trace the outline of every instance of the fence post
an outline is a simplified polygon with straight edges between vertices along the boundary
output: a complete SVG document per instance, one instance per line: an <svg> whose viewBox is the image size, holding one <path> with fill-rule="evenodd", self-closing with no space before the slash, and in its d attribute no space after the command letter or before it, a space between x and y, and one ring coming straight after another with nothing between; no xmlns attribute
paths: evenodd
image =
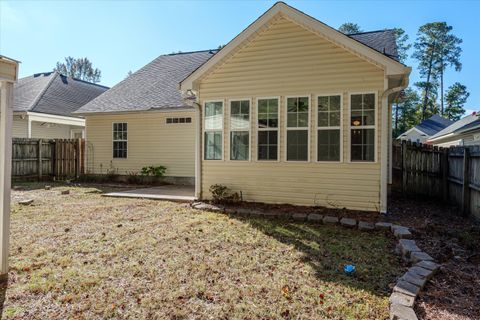
<svg viewBox="0 0 480 320"><path fill-rule="evenodd" d="M469 213L470 201L469 178L470 156L468 147L464 147L464 159L463 172L462 205L462 212L465 216Z"/></svg>
<svg viewBox="0 0 480 320"><path fill-rule="evenodd" d="M38 177L39 180L42 180L42 148L43 143L42 139L39 139L38 142Z"/></svg>
<svg viewBox="0 0 480 320"><path fill-rule="evenodd" d="M402 190L403 194L405 194L407 190L407 158L406 160L407 154L407 142L404 140L403 139L401 144L402 162Z"/></svg>
<svg viewBox="0 0 480 320"><path fill-rule="evenodd" d="M78 179L80 175L81 154L81 139L77 139L76 144L76 153L75 162L76 160L75 167L75 177Z"/></svg>
<svg viewBox="0 0 480 320"><path fill-rule="evenodd" d="M442 177L443 197L444 201L449 201L449 152L449 148L444 148L442 154L441 162L442 168Z"/></svg>

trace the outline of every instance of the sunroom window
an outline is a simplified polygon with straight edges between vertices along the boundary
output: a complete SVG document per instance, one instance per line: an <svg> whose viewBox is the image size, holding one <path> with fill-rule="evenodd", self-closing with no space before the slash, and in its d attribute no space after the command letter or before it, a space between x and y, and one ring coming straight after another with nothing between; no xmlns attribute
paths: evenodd
<svg viewBox="0 0 480 320"><path fill-rule="evenodd" d="M204 138L204 160L222 160L223 132L223 102L219 101L215 102L206 102L205 104L204 129L205 127Z"/></svg>
<svg viewBox="0 0 480 320"><path fill-rule="evenodd" d="M350 139L351 147L351 161L356 161L371 162L375 161L375 104L376 106L375 98L375 94L351 94L351 117L350 121L351 129L351 135Z"/></svg>
<svg viewBox="0 0 480 320"><path fill-rule="evenodd" d="M287 152L286 161L308 161L308 145L309 141L308 136L309 110L309 97L293 97L287 98Z"/></svg>
<svg viewBox="0 0 480 320"><path fill-rule="evenodd" d="M249 160L249 147L250 115L250 100L242 100L238 101L230 101L230 160Z"/></svg>
<svg viewBox="0 0 480 320"><path fill-rule="evenodd" d="M340 161L341 129L340 117L341 111L341 99L339 95L333 96L318 96L318 117L317 140L317 161Z"/></svg>
<svg viewBox="0 0 480 320"><path fill-rule="evenodd" d="M258 160L263 161L267 160L274 161L278 159L278 118L279 120L278 111L278 99L272 98L274 99L258 99L258 145L257 156Z"/></svg>

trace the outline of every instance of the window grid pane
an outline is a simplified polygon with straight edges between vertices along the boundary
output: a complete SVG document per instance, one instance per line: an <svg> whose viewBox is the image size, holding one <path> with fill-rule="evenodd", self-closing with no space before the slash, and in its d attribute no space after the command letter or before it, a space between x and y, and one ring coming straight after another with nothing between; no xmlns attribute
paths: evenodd
<svg viewBox="0 0 480 320"><path fill-rule="evenodd" d="M258 131L258 160L278 160L278 130L270 130L268 131Z"/></svg>
<svg viewBox="0 0 480 320"><path fill-rule="evenodd" d="M358 94L351 96L351 126L352 126L350 135L351 151L351 161L360 161L371 162L375 161L375 128L371 128L375 125L375 94Z"/></svg>
<svg viewBox="0 0 480 320"><path fill-rule="evenodd" d="M340 161L340 129L329 129L327 130L318 130L317 149L317 161Z"/></svg>
<svg viewBox="0 0 480 320"><path fill-rule="evenodd" d="M249 160L249 131L232 131L230 135L231 154L230 157L231 160Z"/></svg>
<svg viewBox="0 0 480 320"><path fill-rule="evenodd" d="M113 123L113 144L112 148L113 158L127 158L127 145L128 147L127 138L128 138L127 133L127 123Z"/></svg>
<svg viewBox="0 0 480 320"><path fill-rule="evenodd" d="M309 117L308 112L309 108L308 101L308 97L296 97L294 98L287 98L287 127L294 128L307 128L308 126Z"/></svg>
<svg viewBox="0 0 480 320"><path fill-rule="evenodd" d="M287 161L308 161L308 130L287 130Z"/></svg>
<svg viewBox="0 0 480 320"><path fill-rule="evenodd" d="M215 130L222 129L223 127L223 102L219 101L220 102L209 102L205 103L205 129L208 130Z"/></svg>
<svg viewBox="0 0 480 320"><path fill-rule="evenodd" d="M205 160L221 160L222 156L222 131L209 131L205 133L204 137L205 141L204 152L204 156Z"/></svg>
<svg viewBox="0 0 480 320"><path fill-rule="evenodd" d="M258 128L278 128L278 99L258 99Z"/></svg>
<svg viewBox="0 0 480 320"><path fill-rule="evenodd" d="M318 127L336 127L340 126L340 114L341 110L340 105L340 96L319 96L318 99Z"/></svg>
<svg viewBox="0 0 480 320"><path fill-rule="evenodd" d="M231 108L230 119L231 129L241 129L248 130L250 127L250 102L247 100L243 101L231 101Z"/></svg>

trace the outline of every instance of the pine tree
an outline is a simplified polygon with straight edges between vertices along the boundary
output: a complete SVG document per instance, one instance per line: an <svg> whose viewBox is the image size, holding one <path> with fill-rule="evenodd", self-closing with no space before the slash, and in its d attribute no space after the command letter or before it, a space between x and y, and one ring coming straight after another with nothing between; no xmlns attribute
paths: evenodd
<svg viewBox="0 0 480 320"><path fill-rule="evenodd" d="M88 58L74 58L70 56L65 58L65 63L57 62L56 67L53 69L66 76L69 76L78 79L91 82L96 83L100 82L101 76L101 71L97 68L93 68L92 64Z"/></svg>
<svg viewBox="0 0 480 320"><path fill-rule="evenodd" d="M470 94L467 90L466 86L456 82L451 86L449 87L446 93L445 98L446 107L444 115L449 119L455 121L459 120L461 116L465 113L464 105L466 102Z"/></svg>
<svg viewBox="0 0 480 320"><path fill-rule="evenodd" d="M399 28L396 28L392 30L394 30L395 34L397 49L398 57L400 62L405 62L405 61L408 57L408 51L412 46L412 44L408 43L409 37L403 29Z"/></svg>
<svg viewBox="0 0 480 320"><path fill-rule="evenodd" d="M351 34L363 32L363 31L359 25L355 23L348 22L344 23L343 24L337 30L345 34Z"/></svg>

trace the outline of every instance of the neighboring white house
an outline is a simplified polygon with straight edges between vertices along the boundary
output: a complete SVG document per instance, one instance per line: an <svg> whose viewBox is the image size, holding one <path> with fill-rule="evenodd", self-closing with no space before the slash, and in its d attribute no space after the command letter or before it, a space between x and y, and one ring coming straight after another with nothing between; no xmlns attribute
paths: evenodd
<svg viewBox="0 0 480 320"><path fill-rule="evenodd" d="M420 143L424 143L432 136L451 125L453 122L438 115L433 115L433 116L423 121L419 124L400 135L397 139L401 140L405 140Z"/></svg>
<svg viewBox="0 0 480 320"><path fill-rule="evenodd" d="M85 120L77 115L73 115L72 113L104 92L109 89L107 87L65 76L59 73L55 72L40 73L20 79L14 86L14 99L13 109L14 113L13 130L12 137L23 138L44 138L48 139L61 138L65 139L70 138L84 138L85 134Z"/></svg>
<svg viewBox="0 0 480 320"><path fill-rule="evenodd" d="M461 145L480 145L480 120L478 112L473 112L472 114L465 117L453 123L453 124L434 135L430 137L427 141L428 144L430 144L442 147L447 147Z"/></svg>

